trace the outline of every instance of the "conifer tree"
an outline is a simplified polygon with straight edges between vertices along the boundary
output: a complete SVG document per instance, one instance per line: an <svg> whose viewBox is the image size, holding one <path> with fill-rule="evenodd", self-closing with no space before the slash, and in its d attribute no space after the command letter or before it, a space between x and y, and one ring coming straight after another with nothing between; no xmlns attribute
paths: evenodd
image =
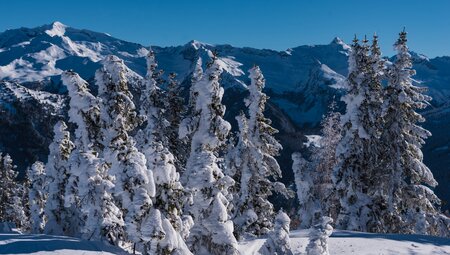
<svg viewBox="0 0 450 255"><path fill-rule="evenodd" d="M27 175L30 182L29 195L30 216L31 226L31 233L42 233L45 225L45 221L44 208L47 196L45 171L45 167L43 163L38 161L33 164L28 170Z"/></svg>
<svg viewBox="0 0 450 255"><path fill-rule="evenodd" d="M136 244L138 250L147 250L148 240L162 235L159 227L151 230L144 230L143 222L158 222L158 226L162 225L158 218L148 218L155 216L152 199L155 195L155 184L152 171L147 168L145 156L136 148L134 139L129 134L143 121L136 113L135 105L132 100L132 95L129 90L126 75L128 71L122 60L115 56L110 55L103 62L103 67L96 72L96 80L99 90L99 96L103 100L100 108L102 120L104 124L102 131L105 137L103 143L105 148L104 153L106 163L110 165L109 173L115 177L114 195L117 199L118 205L123 212L127 238L132 242Z"/></svg>
<svg viewBox="0 0 450 255"><path fill-rule="evenodd" d="M313 222L314 216L321 213L320 203L321 203L315 188L315 183L317 175L313 166L313 163L307 160L298 152L292 154L293 165L292 167L294 174L296 188L297 194L297 198L299 202L299 209L298 214L301 228L309 228Z"/></svg>
<svg viewBox="0 0 450 255"><path fill-rule="evenodd" d="M273 254L280 255L293 255L290 242L289 233L290 219L287 214L282 211L280 211L275 218L275 223L274 229L270 232L266 241L260 249L259 252L263 255L269 255Z"/></svg>
<svg viewBox="0 0 450 255"><path fill-rule="evenodd" d="M28 177L28 173L27 171L22 182L20 186L20 191L18 194L18 200L22 201L20 205L21 209L22 209L20 214L23 215L24 220L24 224L22 225L21 230L25 232L30 232L31 230L31 222L30 217L31 219L30 210L29 194L30 186L30 181Z"/></svg>
<svg viewBox="0 0 450 255"><path fill-rule="evenodd" d="M0 152L0 218L0 222L9 222L14 223L16 227L21 229L26 230L28 220L25 214L24 207L25 205L23 199L21 199L21 195L23 194L24 190L23 186L16 181L18 173L15 169L15 167L11 158L8 154L2 155Z"/></svg>
<svg viewBox="0 0 450 255"><path fill-rule="evenodd" d="M372 76L374 84L373 86L379 87L381 88L382 87L381 82L382 79L386 77L385 68L385 60L382 59L382 53L379 45L378 36L374 33L371 48L370 60L371 60L372 69L371 71L373 76Z"/></svg>
<svg viewBox="0 0 450 255"><path fill-rule="evenodd" d="M12 164L12 160L8 154L4 155L0 154L0 165L1 169L0 174L0 198L2 202L0 205L0 222L6 222L11 221L9 213L11 213L10 209L13 203L12 198L15 191L15 179L18 173L14 170L14 166Z"/></svg>
<svg viewBox="0 0 450 255"><path fill-rule="evenodd" d="M183 97L181 95L182 90L180 84L176 79L177 75L174 73L170 73L169 76L165 108L165 116L168 123L167 130L166 132L168 137L168 147L169 151L173 154L175 161L175 165L179 172L183 173L189 151L189 147L186 141L179 139L178 132L182 118L185 114L186 109L185 109Z"/></svg>
<svg viewBox="0 0 450 255"><path fill-rule="evenodd" d="M292 155L293 163L293 169L297 191L297 195L299 202L299 208L300 226L303 228L309 228L313 223L314 218L321 215L326 216L336 217L339 209L339 202L332 180L333 174L333 170L337 163L336 152L336 148L341 138L340 113L333 111L335 107L334 101L330 106L330 111L325 117L321 124L322 128L321 137L316 146L312 146L311 150L312 154L310 161L303 158L299 152Z"/></svg>
<svg viewBox="0 0 450 255"><path fill-rule="evenodd" d="M194 218L194 225L191 230L188 241L193 253L224 254L238 254L237 242L233 234L233 224L228 214L229 201L227 200L228 189L233 183L232 178L223 174L222 170L219 166L218 152L223 145L231 127L229 123L223 119L225 107L221 102L224 91L218 82L222 69L218 62L217 56L209 52L212 59L208 64L205 73L201 72L201 59L197 61L194 83L191 88L192 104L191 116L183 120L180 130L180 137L183 138L187 136L191 137L191 150L184 175L184 186L192 192L192 204L187 206L187 212Z"/></svg>
<svg viewBox="0 0 450 255"><path fill-rule="evenodd" d="M165 137L164 131L167 127L167 121L164 116L163 105L161 101L161 90L157 85L155 78L157 64L155 58L154 52L150 51L147 57L147 67L148 69L145 81L146 86L142 94L141 101L141 114L146 117L147 122L143 129L137 134L138 146L141 152L145 155L148 169L152 171L156 188L153 202L155 208L152 214L159 220L155 221L149 216L151 226L159 230L160 235L149 240L152 254L191 254L183 240L180 234L189 231L182 218L182 213L183 201L185 196L183 187L179 181L179 174L176 169L174 157L166 146L168 140L173 138ZM157 221L160 225L154 225Z"/></svg>
<svg viewBox="0 0 450 255"><path fill-rule="evenodd" d="M27 182L17 183L17 192L13 196L12 201L14 203L10 212L14 212L14 216L13 221L18 229L23 232L30 232L30 219L28 207L28 189Z"/></svg>
<svg viewBox="0 0 450 255"><path fill-rule="evenodd" d="M368 70L370 67L369 48L365 39L361 46L356 38L355 39L349 54L349 72L347 80L348 90L346 95L342 99L347 105L346 113L342 117L341 121L343 125L343 136L337 147L337 152L338 162L334 170L334 181L340 202L340 210L336 224L338 228L359 231L367 231L369 223L371 220L371 199L369 195L370 182L373 171L371 163L377 147L373 146L373 142L377 140L378 136L378 131L377 126L373 124L377 119L378 114L379 98L375 93L375 89L372 85Z"/></svg>
<svg viewBox="0 0 450 255"><path fill-rule="evenodd" d="M74 180L76 180L76 186L69 189L71 190L76 189L76 193L71 195L77 198L69 201L76 202L71 205L76 208L79 222L79 231L82 238L90 240L103 240L116 245L124 238L122 213L116 205L111 193L114 187L113 179L108 172L108 166L103 158L99 157L100 139L103 135L100 128L104 126L100 118L99 100L90 93L87 82L82 79L79 75L71 71L63 72L62 79L68 89L70 99L69 120L76 125L75 135L76 139L75 148L70 158L70 172Z"/></svg>
<svg viewBox="0 0 450 255"><path fill-rule="evenodd" d="M70 236L80 236L86 220L83 214L81 201L83 198L80 193L88 192L88 190L81 191L79 187L88 183L82 183L88 181L82 178L88 177L85 170L80 168L86 166L87 157L82 157L83 153L92 150L98 153L102 153L102 135L100 131L101 126L99 116L100 116L99 103L98 99L91 94L88 88L88 84L77 74L71 71L67 71L62 74L62 79L67 88L70 100L69 105L69 121L76 125L75 134L75 147L72 152L69 159L69 167L68 180L65 189L64 203L70 215L72 223L65 233ZM85 202L84 206L88 206ZM83 201L88 203L88 200Z"/></svg>
<svg viewBox="0 0 450 255"><path fill-rule="evenodd" d="M371 232L386 232L383 221L387 211L387 204L390 199L386 187L390 181L385 178L389 175L390 170L385 168L382 166L386 152L386 148L380 139L372 140L370 145L372 149L370 163L372 168L368 193L372 200L371 211L371 216L372 220L368 223L367 230ZM371 89L371 96L374 98L383 97L382 81L386 78L385 67L385 62L381 57L381 51L378 42L378 36L374 34L369 59L370 68L367 69L369 77L369 84ZM376 106L378 110L372 117L377 120L371 122L375 130L379 130L376 137L381 137L382 132L384 132L384 120L382 114L382 107L379 107L381 99Z"/></svg>
<svg viewBox="0 0 450 255"><path fill-rule="evenodd" d="M64 205L65 201L64 197L70 171L69 166L69 158L74 146L70 139L70 134L64 121L58 121L54 127L54 136L53 141L50 145L49 150L50 151L47 164L45 165L46 175L48 182L48 198L46 202L44 210L47 220L44 231L48 234L59 235L67 234L67 230L70 228L71 220L71 214Z"/></svg>
<svg viewBox="0 0 450 255"><path fill-rule="evenodd" d="M0 222L12 222L11 208L14 203L12 199L15 191L16 190L15 185L15 180L18 173L14 170L14 166L12 164L12 160L8 154L4 155L0 154L0 199L3 203L0 203Z"/></svg>
<svg viewBox="0 0 450 255"><path fill-rule="evenodd" d="M395 61L388 71L388 85L385 92L384 117L385 121L382 138L386 150L383 168L387 170L383 180L379 180L387 185L383 186L388 198L386 204L387 210L382 219L387 232L416 233L449 236L450 220L439 212L440 201L429 187L435 187L437 183L430 170L423 162L423 156L421 149L425 139L432 134L417 124L426 121L417 111L426 107L431 98L423 94L426 88L415 86L411 77L416 73L412 68L411 56L408 50L406 34L403 30L394 46L397 52Z"/></svg>
<svg viewBox="0 0 450 255"><path fill-rule="evenodd" d="M311 230L309 236L309 243L306 248L307 255L329 255L330 253L328 247L328 240L330 235L332 234L333 228L330 224L334 221L329 217L323 216L318 218Z"/></svg>
<svg viewBox="0 0 450 255"><path fill-rule="evenodd" d="M341 114L335 111L336 105L333 101L329 108L329 112L325 117L321 124L322 129L321 132L322 137L320 140L320 147L313 149L313 154L312 159L314 163L314 168L317 175L315 182L317 196L320 202L321 214L323 216L329 216L332 218L336 218L339 210L339 202L332 179L333 175L333 170L337 163L336 153L336 149L342 137L341 130L342 132L341 119Z"/></svg>
<svg viewBox="0 0 450 255"><path fill-rule="evenodd" d="M274 190L287 196L288 193L283 184L272 180L281 177L281 171L277 161L274 157L278 155L282 147L273 135L279 131L270 126L271 121L263 116L266 102L268 98L262 91L265 84L265 80L259 67L256 66L249 70L250 74L251 83L248 87L250 93L245 102L248 109L248 120L243 114L237 118L239 125L239 140L237 145L233 150L233 156L228 156L232 162L229 166L234 174L233 179L236 181L238 193L234 205L236 213L234 221L236 227L235 232L238 237L244 234L249 234L258 236L266 234L273 228L274 212L272 203L268 199Z"/></svg>

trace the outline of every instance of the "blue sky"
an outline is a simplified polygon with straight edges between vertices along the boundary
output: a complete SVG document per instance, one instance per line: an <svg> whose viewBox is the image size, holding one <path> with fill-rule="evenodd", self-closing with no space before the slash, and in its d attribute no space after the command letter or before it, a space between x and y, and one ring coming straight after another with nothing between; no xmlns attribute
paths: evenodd
<svg viewBox="0 0 450 255"><path fill-rule="evenodd" d="M376 32L380 37L384 53L390 56L393 52L392 47L399 31L405 26L409 34L411 49L431 57L446 55L450 55L450 0L421 1L417 0L375 0L371 1L359 0L338 1L328 0L212 0L208 1L142 0L67 0L16 0L2 2L2 13L0 17L0 31L12 28L37 26L50 23L56 20L73 27L108 33L118 38L147 45L169 46L183 44L193 39L214 44L227 43L236 46L246 46L281 50L305 44L327 44L337 35L347 42L350 42L355 33L359 36L370 35Z"/></svg>

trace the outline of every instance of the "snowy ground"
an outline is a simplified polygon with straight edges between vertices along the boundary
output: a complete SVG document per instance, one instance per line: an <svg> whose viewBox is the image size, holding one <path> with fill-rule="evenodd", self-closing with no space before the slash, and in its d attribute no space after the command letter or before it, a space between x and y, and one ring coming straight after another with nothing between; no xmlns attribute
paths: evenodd
<svg viewBox="0 0 450 255"><path fill-rule="evenodd" d="M329 241L330 255L344 254L373 255L395 255L404 254L425 255L450 254L450 239L440 238L427 236L417 235L372 234L366 233L342 231L335 230ZM291 232L290 236L291 240L291 245L295 254L305 254L305 248L308 243L308 230L299 230ZM243 255L253 255L260 254L257 252L264 242L264 239L256 239L256 240L241 243L239 249Z"/></svg>
<svg viewBox="0 0 450 255"><path fill-rule="evenodd" d="M433 255L450 255L450 239L416 235L393 235L373 234L342 231L335 231L332 236L329 242L330 252L332 255L345 254L354 254L363 255L367 254L380 255L396 254ZM0 234L0 254L38 254L40 255L49 254L91 255L96 254L108 255L109 254L127 254L120 249L99 243L95 242L82 241L74 238L43 235L35 235L8 233ZM291 241L294 254L305 254L305 248L308 242L308 230L291 231ZM264 242L264 239L258 239L247 242L241 242L239 249L243 255L258 254L258 250Z"/></svg>
<svg viewBox="0 0 450 255"><path fill-rule="evenodd" d="M50 254L73 255L89 255L100 254L104 255L117 254L128 254L118 248L107 245L97 242L84 241L79 239L67 237L42 235L19 234L11 233L0 233L0 254L34 254L45 255Z"/></svg>

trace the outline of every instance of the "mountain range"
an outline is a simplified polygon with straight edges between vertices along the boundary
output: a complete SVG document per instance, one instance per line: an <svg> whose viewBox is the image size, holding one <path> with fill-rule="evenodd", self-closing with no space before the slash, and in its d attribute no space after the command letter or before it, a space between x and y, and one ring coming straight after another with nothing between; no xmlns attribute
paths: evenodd
<svg viewBox="0 0 450 255"><path fill-rule="evenodd" d="M11 154L21 173L36 160L46 161L48 146L52 138L52 128L57 119L67 118L67 106L66 89L60 80L60 75L64 70L71 69L77 72L90 83L92 90L95 94L94 72L101 66L100 61L108 55L112 54L122 58L129 69L129 79L137 81L132 89L134 94L138 95L140 90L139 83L146 70L145 56L148 52L149 47L115 38L107 34L69 27L59 22L34 28L23 28L7 30L0 34L0 151ZM334 99L338 103L347 73L347 63L349 46L339 38L334 38L328 45L306 45L279 51L246 47L241 48L228 45L213 45L196 41L191 41L182 46L166 47L151 46L155 52L159 66L168 75L171 71L176 73L187 97L192 73L197 57L208 59L207 50L215 50L218 54L224 71L221 78L221 83L226 89L224 102L227 107L226 118L236 127L235 117L243 107L243 99L246 95L246 85L249 81L247 70L254 65L259 65L266 79L265 92L270 96L267 113L276 128L280 130L277 136L284 148L279 158L284 175L282 180L287 184L293 184L291 152L305 150L306 135L318 134L320 121ZM429 107L421 113L428 119L423 125L434 134L423 147L425 162L431 169L439 184L435 191L444 202L444 207L449 209L450 193L450 103L450 57L428 58L412 51L413 65L417 72L415 79L418 85L429 87L428 94L434 98ZM338 104L338 109L343 110L342 104Z"/></svg>

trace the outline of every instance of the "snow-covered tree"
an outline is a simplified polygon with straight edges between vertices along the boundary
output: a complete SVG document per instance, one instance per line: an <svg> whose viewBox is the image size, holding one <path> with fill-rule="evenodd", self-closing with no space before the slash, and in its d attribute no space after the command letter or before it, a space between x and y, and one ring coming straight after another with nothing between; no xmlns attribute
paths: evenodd
<svg viewBox="0 0 450 255"><path fill-rule="evenodd" d="M146 121L144 128L140 130L137 138L139 147L148 147L157 142L163 143L163 145L168 145L168 138L165 130L169 125L169 124L164 115L165 111L164 92L158 85L157 79L159 79L159 73L157 70L157 64L154 52L150 50L146 58L147 62L147 72L144 83L144 88L141 93L140 104L140 114Z"/></svg>
<svg viewBox="0 0 450 255"><path fill-rule="evenodd" d="M62 74L62 82L67 88L70 100L69 105L69 122L76 124L75 137L76 144L70 156L69 160L68 179L65 187L64 204L71 220L69 228L65 230L66 234L70 236L80 236L84 222L83 215L81 211L81 205L80 186L83 181L80 177L84 173L84 169L80 169L79 165L82 158L81 153L90 150L90 148L96 146L96 151L101 151L102 146L100 134L99 113L98 100L90 92L88 88L88 84L84 81L75 72L67 71Z"/></svg>
<svg viewBox="0 0 450 255"><path fill-rule="evenodd" d="M263 255L273 255L271 254L280 255L292 255L292 252L289 235L290 232L289 227L290 223L290 219L288 215L282 211L281 211L276 215L275 220L274 229L270 232L266 241L260 249L259 253Z"/></svg>
<svg viewBox="0 0 450 255"><path fill-rule="evenodd" d="M336 145L340 142L341 136L340 113L334 112L335 104L334 101L330 106L330 111L324 118L321 124L322 128L321 132L321 136L316 145L311 146L311 159L307 160L299 153L292 154L293 164L293 169L297 191L297 195L299 202L299 210L300 226L303 228L308 228L312 225L314 217L317 215L336 217L339 209L339 202L332 180L333 170L337 162L336 153Z"/></svg>
<svg viewBox="0 0 450 255"><path fill-rule="evenodd" d="M28 207L28 189L27 182L26 181L17 184L17 193L14 194L12 200L14 204L13 205L11 211L14 212L14 217L13 221L18 229L19 229L23 232L29 232L30 228L30 217Z"/></svg>
<svg viewBox="0 0 450 255"><path fill-rule="evenodd" d="M18 174L14 169L15 168L12 163L12 159L8 154L4 155L0 154L0 165L1 169L0 174L0 197L2 202L0 205L0 221L7 222L9 217L8 212L9 208L12 203L11 199L15 191L15 180Z"/></svg>
<svg viewBox="0 0 450 255"><path fill-rule="evenodd" d="M292 154L293 165L292 167L294 175L296 188L297 192L297 198L299 202L299 209L298 214L300 221L300 228L309 228L311 225L315 215L321 212L320 204L321 202L316 191L315 182L317 175L314 168L312 163L304 158L300 153L297 152Z"/></svg>
<svg viewBox="0 0 450 255"><path fill-rule="evenodd" d="M309 243L306 248L307 255L329 255L328 242L329 236L333 233L333 228L331 225L333 221L331 217L323 216L318 218L310 231L309 236Z"/></svg>
<svg viewBox="0 0 450 255"><path fill-rule="evenodd" d="M373 81L375 84L372 86L381 87L382 87L381 82L381 80L385 78L386 77L385 68L386 61L382 59L382 53L379 45L378 36L374 34L371 47L370 50L371 50L370 59L371 69Z"/></svg>
<svg viewBox="0 0 450 255"><path fill-rule="evenodd" d="M155 209L152 213L153 217L147 217L152 228L158 229L159 235L149 234L152 238L148 240L150 246L148 254L191 254L179 233L189 232L182 218L182 209L185 196L183 187L179 181L179 174L176 169L174 156L166 146L168 140L174 137L165 137L164 131L168 126L163 109L164 105L161 102L161 90L157 85L155 78L155 73L157 65L155 58L154 52L150 51L147 57L147 73L145 81L145 88L142 93L141 102L141 114L146 117L146 125L137 135L139 149L145 156L148 169L152 171L154 179L156 192L153 201ZM147 231L150 229L146 228L142 231ZM155 216L158 220L154 220Z"/></svg>
<svg viewBox="0 0 450 255"><path fill-rule="evenodd" d="M320 204L322 215L336 218L338 213L339 206L339 202L332 179L333 174L333 170L337 163L336 153L336 149L342 137L341 133L342 129L340 122L341 114L335 111L335 104L334 102L330 105L329 112L325 117L321 124L322 128L321 132L320 147L313 149L312 159L314 163L314 167L317 174L316 191L321 202Z"/></svg>
<svg viewBox="0 0 450 255"><path fill-rule="evenodd" d="M248 118L243 115L236 117L239 125L238 143L227 157L231 162L227 163L230 170L236 183L236 189L238 193L235 195L234 208L235 212L234 221L236 227L235 234L239 237L244 234L249 234L259 236L268 233L273 227L274 214L273 205L267 198L275 191L287 195L287 191L283 184L273 180L281 177L281 171L277 161L274 157L278 155L282 147L273 135L279 131L270 126L271 121L263 116L266 102L268 97L262 92L265 84L265 80L259 67L256 66L249 70L251 83L248 87L250 93L245 102L248 109Z"/></svg>
<svg viewBox="0 0 450 255"><path fill-rule="evenodd" d="M24 207L24 202L21 196L23 192L24 187L16 181L18 173L15 169L15 167L11 158L8 154L2 155L0 152L0 218L0 222L11 222L15 224L19 228L26 229L28 220L25 214Z"/></svg>
<svg viewBox="0 0 450 255"><path fill-rule="evenodd" d="M371 210L371 221L368 222L367 226L367 230L371 232L386 232L383 221L383 215L387 214L386 206L389 196L384 186L390 182L386 177L390 175L385 171L390 171L382 166L386 152L386 145L382 143L381 139L377 139L370 142L371 152L370 166L372 170L369 173L370 185L367 192L372 201ZM372 90L371 95L374 98L378 98L381 90L381 96L383 97L382 83L386 76L385 67L385 61L381 57L381 51L378 42L378 36L374 34L371 49L371 53L369 57L369 67L367 70L369 78L369 85ZM378 130L376 137L381 137L384 127L384 120L382 114L382 108L379 107L381 100L381 98L376 104L377 111L371 117L377 120L371 122L374 130Z"/></svg>
<svg viewBox="0 0 450 255"><path fill-rule="evenodd" d="M24 220L24 224L21 228L22 231L26 232L30 232L31 231L30 208L29 195L30 185L31 187L30 181L28 177L28 173L27 171L24 177L20 186L20 192L17 199L21 201L21 210L22 208L21 213L23 216Z"/></svg>
<svg viewBox="0 0 450 255"><path fill-rule="evenodd" d="M103 240L115 245L118 245L123 239L123 228L124 224L121 211L116 205L112 196L111 191L114 187L113 179L107 172L108 168L107 164L92 150L87 152L79 152L78 160L71 163L75 166L72 166L84 171L79 176L80 182L79 191L79 195L82 199L80 201L81 217L82 215L81 237L88 240Z"/></svg>
<svg viewBox="0 0 450 255"><path fill-rule="evenodd" d="M79 219L79 231L82 238L90 240L103 240L116 245L124 238L123 227L122 213L116 205L113 197L111 193L114 187L114 178L109 175L107 163L99 157L100 139L103 135L101 132L102 123L100 117L99 100L90 93L87 82L82 79L79 75L71 71L63 72L62 78L63 82L68 88L70 100L69 121L76 125L75 136L76 140L75 144L75 148L70 158L70 172L72 180L76 180L75 187L70 187L70 191L76 189L75 193L70 194L76 198L67 200L71 205L77 209L76 215L78 219L74 218L74 222Z"/></svg>
<svg viewBox="0 0 450 255"><path fill-rule="evenodd" d="M233 223L230 219L227 208L230 204L227 199L229 187L234 183L231 177L224 175L219 165L218 151L223 145L231 127L229 123L223 119L225 107L221 102L224 91L218 82L222 69L215 54L209 52L212 59L208 64L205 73L201 73L201 59L197 62L194 82L191 88L192 103L191 116L183 120L180 130L180 138L191 137L191 150L183 176L184 186L192 192L192 204L187 206L187 211L195 220L189 236L188 242L194 254L238 254L237 242L233 234Z"/></svg>
<svg viewBox="0 0 450 255"><path fill-rule="evenodd" d="M178 134L179 127L186 110L184 105L184 101L181 95L182 90L180 85L176 78L177 75L174 73L170 73L168 82L165 109L165 115L168 125L166 131L168 138L168 149L173 155L175 159L175 165L181 174L184 170L185 166L189 152L189 147L186 141L179 139Z"/></svg>
<svg viewBox="0 0 450 255"><path fill-rule="evenodd" d="M31 233L42 233L45 225L45 221L44 208L47 196L45 169L44 163L37 161L28 169L27 175L30 182L29 195L30 216L31 226Z"/></svg>
<svg viewBox="0 0 450 255"><path fill-rule="evenodd" d="M152 213L153 207L152 199L155 195L155 184L152 171L147 168L147 163L144 154L137 150L134 139L128 134L142 122L141 118L137 115L135 106L132 100L132 95L128 88L128 82L126 77L128 70L122 60L115 56L110 55L103 62L103 67L96 72L96 83L99 89L99 95L103 101L101 105L101 117L105 124L103 130L104 138L103 143L105 147L104 156L107 164L110 166L109 173L115 177L114 196L117 198L118 206L123 211L127 238L132 242L136 244L138 249L145 250L149 240L160 235L158 227L153 230L155 231L143 230L143 222L150 222L159 220L150 218L157 214Z"/></svg>
<svg viewBox="0 0 450 255"><path fill-rule="evenodd" d="M47 220L44 231L49 234L58 235L62 235L67 234L67 230L70 228L72 215L71 214L64 205L65 201L64 197L70 171L69 166L69 158L74 146L70 139L70 134L64 121L58 121L54 127L54 137L52 142L49 147L49 154L47 163L45 167L47 181L48 195L44 210Z"/></svg>
<svg viewBox="0 0 450 255"><path fill-rule="evenodd" d="M16 184L15 180L18 174L14 169L11 158L8 154L4 155L0 154L0 199L3 203L0 203L0 222L12 222L12 218L11 212L12 214L11 208L13 204L12 198L14 193L16 192Z"/></svg>
<svg viewBox="0 0 450 255"><path fill-rule="evenodd" d="M372 205L371 193L375 185L372 178L376 170L376 161L379 154L379 124L381 113L381 89L380 84L374 82L372 74L372 63L366 38L361 46L355 37L349 56L349 72L347 80L347 93L342 99L347 105L346 112L341 119L343 127L343 136L337 147L337 153L338 162L334 170L334 180L340 202L340 210L336 224L340 229L367 231L376 219L371 209Z"/></svg>
<svg viewBox="0 0 450 255"><path fill-rule="evenodd" d="M417 111L426 107L431 98L423 94L426 88L414 86L412 76L416 73L412 68L411 56L408 50L406 34L403 30L394 46L397 51L395 62L388 68L388 84L385 92L384 117L385 122L382 137L386 149L383 160L384 177L376 180L384 184L380 188L386 195L385 205L387 213L383 214L381 219L384 224L385 231L394 232L442 235L450 236L450 220L440 213L439 208L440 201L429 187L435 187L437 183L430 170L423 162L423 155L421 149L425 139L432 134L417 124L426 121Z"/></svg>

